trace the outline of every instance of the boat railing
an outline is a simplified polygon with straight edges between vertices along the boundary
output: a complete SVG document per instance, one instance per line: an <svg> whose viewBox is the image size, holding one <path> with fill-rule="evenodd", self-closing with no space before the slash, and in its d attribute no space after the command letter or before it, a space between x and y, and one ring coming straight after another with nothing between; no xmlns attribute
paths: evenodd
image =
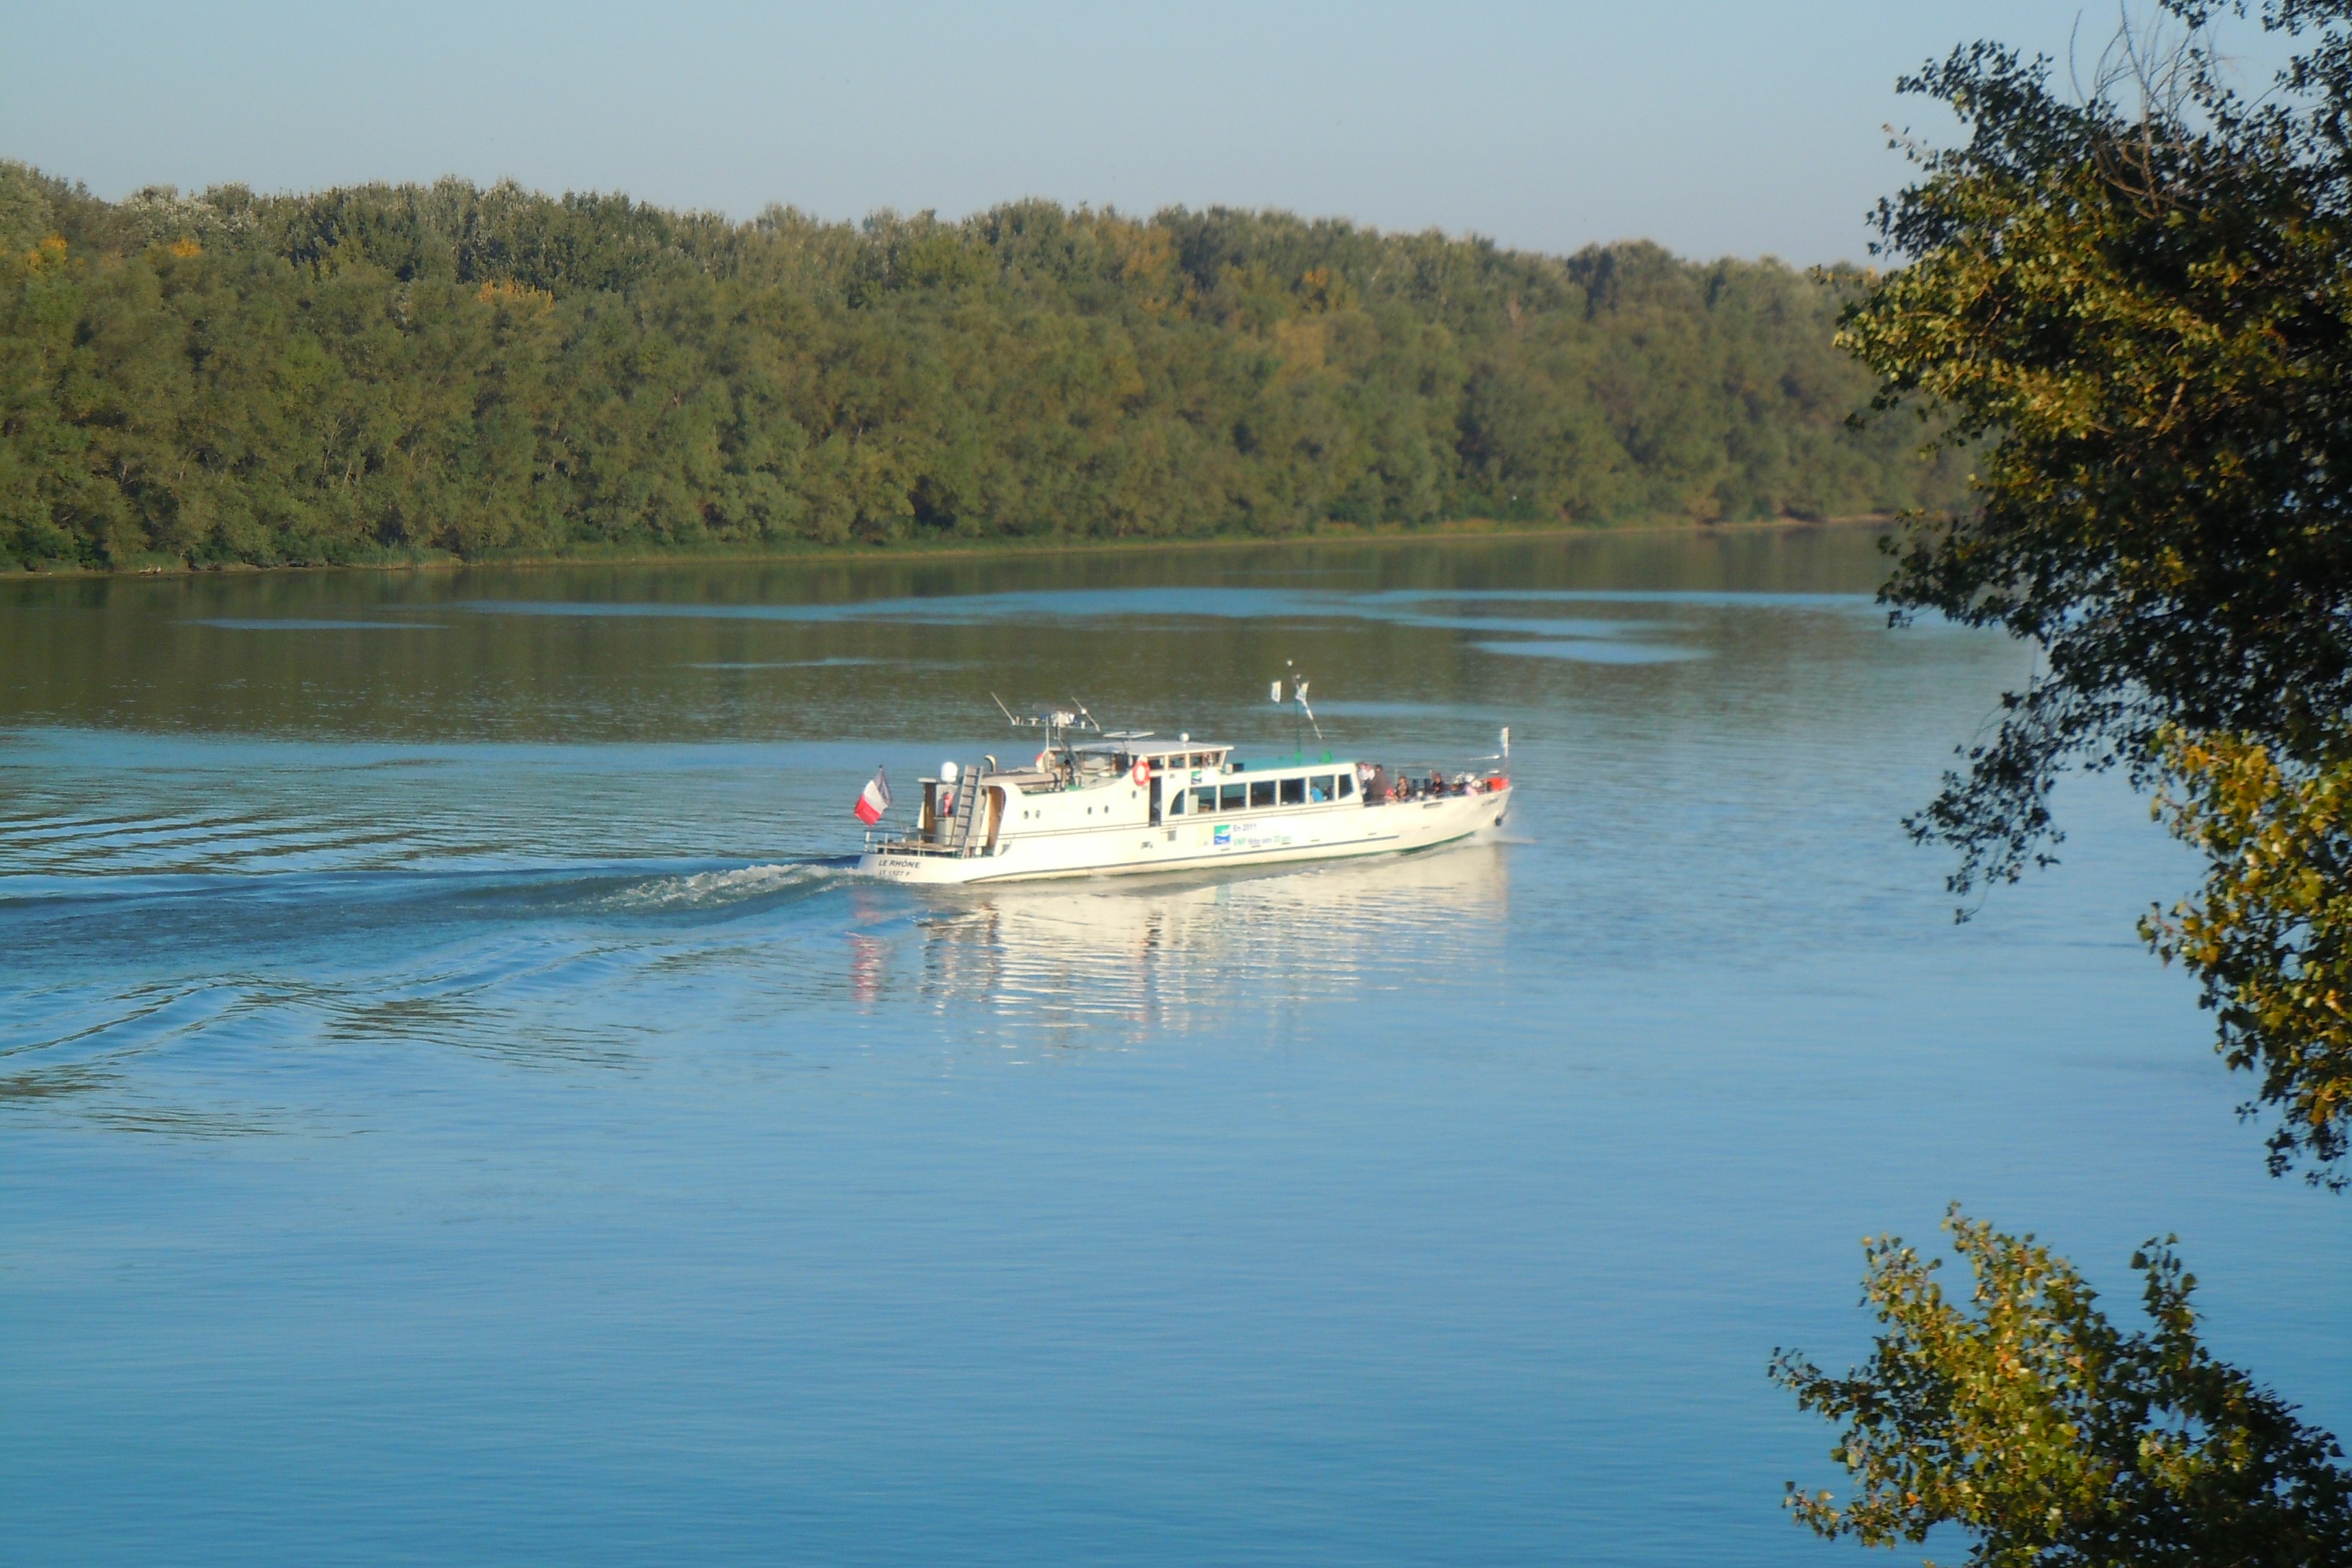
<svg viewBox="0 0 2352 1568"><path fill-rule="evenodd" d="M969 847L927 840L911 831L879 833L869 830L866 835L865 848L867 853L888 853L950 858L959 858L971 853Z"/></svg>
<svg viewBox="0 0 2352 1568"><path fill-rule="evenodd" d="M1384 775L1389 780L1390 793L1379 793L1368 784L1361 795L1366 807L1500 792L1511 786L1507 769L1490 766L1502 759L1489 756L1475 758L1455 758L1452 762L1417 761L1398 764L1370 764L1375 781ZM1431 789L1428 781L1433 775L1441 782L1435 790Z"/></svg>

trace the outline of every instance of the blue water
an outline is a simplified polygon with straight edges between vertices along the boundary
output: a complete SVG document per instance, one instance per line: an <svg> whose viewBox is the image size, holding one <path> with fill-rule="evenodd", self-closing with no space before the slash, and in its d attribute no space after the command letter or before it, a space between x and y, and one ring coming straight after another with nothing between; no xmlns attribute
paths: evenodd
<svg viewBox="0 0 2352 1568"><path fill-rule="evenodd" d="M1858 1239L1891 1230L1928 1245L1947 1201L2058 1245L2131 1313L2133 1245L2177 1230L2221 1352L2352 1433L2352 1203L2269 1179L2188 985L2138 946L2135 916L2189 889L2192 867L2112 780L2064 791L2066 862L1953 924L1941 859L1898 826L2026 661L1999 637L1883 626L1869 539L1832 533L1073 557L885 569L715 567L0 584L0 1535L9 1563L1803 1563L1849 1560L1780 1514L1781 1482L1836 1486L1831 1436L1762 1375L1777 1344L1841 1365L1866 1346ZM1280 875L923 894L849 876L850 799L877 762L904 785L946 755L1024 752L991 706L1082 700L1108 720L1287 750L1296 737L1263 694L1287 658L1310 672L1333 745L1397 760L1486 752L1509 723L1519 796L1502 842Z"/></svg>

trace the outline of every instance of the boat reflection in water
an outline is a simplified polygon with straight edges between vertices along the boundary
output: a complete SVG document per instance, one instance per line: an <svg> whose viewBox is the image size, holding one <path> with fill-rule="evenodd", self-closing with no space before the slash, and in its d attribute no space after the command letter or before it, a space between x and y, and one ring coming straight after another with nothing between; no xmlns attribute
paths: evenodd
<svg viewBox="0 0 2352 1568"><path fill-rule="evenodd" d="M943 897L921 921L921 993L937 1000L978 1003L1035 1044L1043 1028L1054 1044L1080 1045L1080 1032L1159 1029L1274 998L1284 1011L1370 990L1390 990L1440 971L1459 975L1465 964L1492 963L1507 910L1507 845L1475 842L1402 857L1346 861L1252 877L1016 884Z"/></svg>

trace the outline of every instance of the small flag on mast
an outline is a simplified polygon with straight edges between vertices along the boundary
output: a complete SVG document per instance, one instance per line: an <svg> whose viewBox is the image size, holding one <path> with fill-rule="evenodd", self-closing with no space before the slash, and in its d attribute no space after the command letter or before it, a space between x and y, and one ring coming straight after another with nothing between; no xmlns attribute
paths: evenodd
<svg viewBox="0 0 2352 1568"><path fill-rule="evenodd" d="M876 775L863 789L854 808L855 814L860 821L871 827L890 808L891 797L885 770L878 767Z"/></svg>

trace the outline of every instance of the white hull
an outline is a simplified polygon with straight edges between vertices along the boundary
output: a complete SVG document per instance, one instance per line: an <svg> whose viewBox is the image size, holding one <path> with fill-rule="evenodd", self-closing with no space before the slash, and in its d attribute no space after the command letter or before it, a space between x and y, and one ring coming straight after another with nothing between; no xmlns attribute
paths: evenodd
<svg viewBox="0 0 2352 1568"><path fill-rule="evenodd" d="M1510 788L1368 805L1355 798L1264 812L1171 817L1155 826L1146 820L1142 789L1122 781L1078 793L1104 817L1098 824L1056 811L1057 822L1025 832L1018 812L1034 804L1013 795L1010 819L999 823L992 845L954 853L907 845L871 849L858 859L859 871L890 881L925 885L962 885L1307 862L1412 851L1447 843L1500 825L1509 806Z"/></svg>

